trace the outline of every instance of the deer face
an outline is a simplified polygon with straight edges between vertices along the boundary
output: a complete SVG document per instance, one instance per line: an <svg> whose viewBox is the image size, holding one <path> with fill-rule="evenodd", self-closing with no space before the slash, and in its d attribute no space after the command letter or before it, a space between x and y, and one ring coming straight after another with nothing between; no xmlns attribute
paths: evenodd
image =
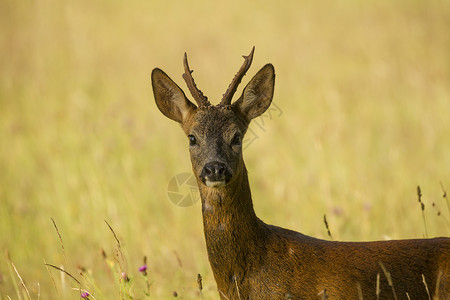
<svg viewBox="0 0 450 300"><path fill-rule="evenodd" d="M242 151L242 140L248 125L249 124L231 109L213 106L202 109L197 109L196 113L192 116L191 122L184 127L186 133L189 141L189 147L191 160L195 174L200 180L204 184L211 187L218 187L229 183L242 168L243 164Z"/></svg>
<svg viewBox="0 0 450 300"><path fill-rule="evenodd" d="M236 88L251 63L252 54L247 57L243 67L235 78L224 96L221 103L216 106L212 106L195 85L185 57L185 66L186 72L183 76L188 84L188 86L197 102L199 107L189 101L179 86L175 83L160 69L154 69L152 73L152 85L157 106L165 116L181 124L188 140L190 155L194 173L198 181L210 187L222 187L233 181L243 171L242 141L251 119L258 117L269 107L272 101L275 75L273 66L269 64L263 67L251 80L245 88L240 98L231 105L231 99Z"/></svg>

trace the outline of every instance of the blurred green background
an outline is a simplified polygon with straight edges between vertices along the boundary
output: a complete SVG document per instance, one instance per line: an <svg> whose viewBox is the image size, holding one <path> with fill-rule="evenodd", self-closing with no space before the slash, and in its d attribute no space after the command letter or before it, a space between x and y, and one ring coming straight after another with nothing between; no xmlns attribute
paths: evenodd
<svg viewBox="0 0 450 300"><path fill-rule="evenodd" d="M126 291L136 299L145 299L146 281L137 271L146 255L151 299L171 298L175 290L181 299L200 298L196 283L197 273L203 274L203 299L216 299L218 295L206 255L199 202L187 208L177 207L167 197L168 184L174 175L191 171L186 138L177 124L165 118L155 107L150 81L151 69L159 66L187 92L182 77L182 55L187 51L197 85L214 104L218 101L253 45L256 49L253 65L243 82L242 86L266 63L271 62L276 68L275 109L270 116L250 126L256 139L244 150L256 213L264 221L317 237L328 238L322 217L325 213L334 239L355 241L449 235L449 210L442 190L450 187L450 2L409 0L381 1L117 1L2 0L0 8L0 296L15 299L28 297L12 265L16 267L32 299L79 299L80 293L71 289L81 286L58 271L44 266L45 262L66 269L97 299L127 299ZM425 226L416 192L418 184L422 190L425 207ZM120 272L126 272L132 279L131 285L125 287ZM105 220L110 224L121 243L120 249ZM51 219L57 224L60 239Z"/></svg>

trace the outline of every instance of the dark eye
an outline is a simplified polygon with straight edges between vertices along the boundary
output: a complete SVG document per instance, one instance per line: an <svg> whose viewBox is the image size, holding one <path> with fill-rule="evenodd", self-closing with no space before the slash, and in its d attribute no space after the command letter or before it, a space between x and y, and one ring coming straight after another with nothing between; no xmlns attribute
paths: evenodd
<svg viewBox="0 0 450 300"><path fill-rule="evenodd" d="M193 135L188 135L189 141L189 145L192 146L196 145L197 144L197 140L195 136Z"/></svg>
<svg viewBox="0 0 450 300"><path fill-rule="evenodd" d="M233 146L241 146L242 142L242 138L240 134L236 134L233 138L231 144Z"/></svg>

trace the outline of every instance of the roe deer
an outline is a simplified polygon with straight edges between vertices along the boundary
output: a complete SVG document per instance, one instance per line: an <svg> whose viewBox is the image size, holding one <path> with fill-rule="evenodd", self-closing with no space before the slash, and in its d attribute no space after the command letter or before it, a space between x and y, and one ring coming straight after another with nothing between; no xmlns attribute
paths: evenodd
<svg viewBox="0 0 450 300"><path fill-rule="evenodd" d="M247 173L242 154L242 141L251 120L261 115L270 106L274 91L274 67L270 64L265 65L250 81L244 89L241 97L231 104L232 97L251 63L254 51L254 46L249 56L244 56L245 61L217 106L212 105L196 86L185 53L183 77L197 105L188 100L182 89L161 70L156 67L152 72L152 85L157 107L167 117L179 123L188 138L192 168L200 190L204 230L208 256L221 299L432 299L450 299L450 238L418 239L368 242L340 242L321 240L286 229L266 224L255 215Z"/></svg>

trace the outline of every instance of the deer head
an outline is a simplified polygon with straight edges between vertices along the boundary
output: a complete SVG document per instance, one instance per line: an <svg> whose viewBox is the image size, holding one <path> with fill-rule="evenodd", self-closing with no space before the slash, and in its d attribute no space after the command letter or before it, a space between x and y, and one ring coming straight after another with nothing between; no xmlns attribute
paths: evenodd
<svg viewBox="0 0 450 300"><path fill-rule="evenodd" d="M158 108L165 116L179 123L188 138L190 154L193 170L198 182L207 186L219 188L231 183L242 174L244 167L242 152L242 141L251 120L261 115L270 106L273 96L275 75L273 66L269 64L265 65L250 81L244 89L240 98L231 104L232 98L240 82L251 64L255 47L245 59L244 63L232 81L219 104L214 107L196 86L185 53L184 60L184 72L183 77L197 105L190 101L180 87L161 70L157 68L152 71L152 83L155 100Z"/></svg>

